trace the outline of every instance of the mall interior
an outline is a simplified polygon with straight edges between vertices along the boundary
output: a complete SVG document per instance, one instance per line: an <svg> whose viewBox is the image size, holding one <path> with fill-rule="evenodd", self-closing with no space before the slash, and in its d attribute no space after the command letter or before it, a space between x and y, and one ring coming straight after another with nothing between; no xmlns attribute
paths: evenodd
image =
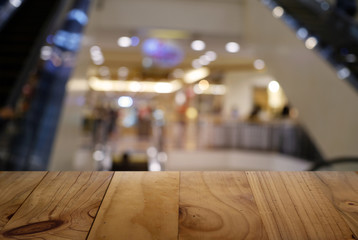
<svg viewBox="0 0 358 240"><path fill-rule="evenodd" d="M257 170L280 171L326 170L358 170L358 27L355 0L132 0L0 0L0 170L98 171L103 170L128 171L186 171Z"/></svg>

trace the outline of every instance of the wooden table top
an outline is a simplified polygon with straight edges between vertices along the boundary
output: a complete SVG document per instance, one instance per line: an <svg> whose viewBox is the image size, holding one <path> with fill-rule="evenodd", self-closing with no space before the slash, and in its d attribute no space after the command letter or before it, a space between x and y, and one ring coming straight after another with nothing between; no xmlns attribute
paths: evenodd
<svg viewBox="0 0 358 240"><path fill-rule="evenodd" d="M161 239L165 240L178 239L216 239L220 240L231 239L325 239L358 239L358 174L354 172L0 172L0 239L109 239L124 240Z"/></svg>

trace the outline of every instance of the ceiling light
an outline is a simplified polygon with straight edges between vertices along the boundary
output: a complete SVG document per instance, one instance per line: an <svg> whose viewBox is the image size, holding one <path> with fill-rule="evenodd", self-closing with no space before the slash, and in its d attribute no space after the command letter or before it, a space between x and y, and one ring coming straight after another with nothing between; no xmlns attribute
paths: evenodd
<svg viewBox="0 0 358 240"><path fill-rule="evenodd" d="M202 80L198 83L198 87L203 91L204 91L208 89L210 84L209 83L207 80L204 79Z"/></svg>
<svg viewBox="0 0 358 240"><path fill-rule="evenodd" d="M195 51L201 51L205 49L206 45L204 41L200 40L196 40L191 43L191 48Z"/></svg>
<svg viewBox="0 0 358 240"><path fill-rule="evenodd" d="M141 82L135 81L129 81L107 80L101 80L96 77L91 77L89 80L89 85L93 90L98 91L106 91L129 92L137 92L160 93L171 93L176 91L180 89L182 85L180 81L176 80L169 82L163 82L145 81Z"/></svg>
<svg viewBox="0 0 358 240"><path fill-rule="evenodd" d="M264 61L260 59L256 59L254 62L254 64L253 64L255 69L260 70L264 69L265 67L265 63Z"/></svg>
<svg viewBox="0 0 358 240"><path fill-rule="evenodd" d="M133 99L129 96L123 96L119 97L118 101L118 105L123 108L128 108L132 106L133 104Z"/></svg>
<svg viewBox="0 0 358 240"><path fill-rule="evenodd" d="M118 39L117 44L121 47L130 47L132 43L132 42L131 38L124 36L122 37L121 37Z"/></svg>
<svg viewBox="0 0 358 240"><path fill-rule="evenodd" d="M169 83L163 82L159 82L161 83L158 83L154 86L155 92L160 93L168 93L172 92L173 88L173 86Z"/></svg>
<svg viewBox="0 0 358 240"><path fill-rule="evenodd" d="M204 66L209 64L210 62L210 61L206 55L204 55L199 58L199 62L201 65L205 65Z"/></svg>
<svg viewBox="0 0 358 240"><path fill-rule="evenodd" d="M184 76L184 81L187 83L193 83L202 79L206 77L210 74L210 70L208 68L204 67L196 69L187 72Z"/></svg>
<svg viewBox="0 0 358 240"><path fill-rule="evenodd" d="M196 69L199 68L203 67L202 66L202 65L199 60L200 59L194 59L192 62L192 67Z"/></svg>
<svg viewBox="0 0 358 240"><path fill-rule="evenodd" d="M215 61L217 57L217 54L213 51L207 51L205 54L208 58L209 61Z"/></svg>
<svg viewBox="0 0 358 240"><path fill-rule="evenodd" d="M275 93L279 91L280 87L279 83L276 81L271 81L268 86L269 91Z"/></svg>
<svg viewBox="0 0 358 240"><path fill-rule="evenodd" d="M234 53L238 52L240 49L240 47L238 43L234 42L228 42L225 47L227 52Z"/></svg>

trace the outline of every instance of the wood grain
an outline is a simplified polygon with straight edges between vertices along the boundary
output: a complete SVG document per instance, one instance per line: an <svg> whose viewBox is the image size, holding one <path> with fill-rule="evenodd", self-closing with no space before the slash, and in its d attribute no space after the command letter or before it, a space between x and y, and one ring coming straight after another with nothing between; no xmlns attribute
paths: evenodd
<svg viewBox="0 0 358 240"><path fill-rule="evenodd" d="M178 231L178 212L179 190L179 172L126 172L122 173L116 172L104 199L88 238L96 240L101 239L132 240L146 239L171 240L177 239Z"/></svg>
<svg viewBox="0 0 358 240"><path fill-rule="evenodd" d="M251 190L244 172L182 172L180 182L180 198L179 239L185 240L198 239L215 239L226 240L233 239L237 240L242 239L267 239L267 235L260 216Z"/></svg>
<svg viewBox="0 0 358 240"><path fill-rule="evenodd" d="M0 231L11 218L15 213L21 205L46 174L46 172L0 172L0 188L1 192L0 197Z"/></svg>
<svg viewBox="0 0 358 240"><path fill-rule="evenodd" d="M323 185L322 189L326 195L332 202L343 218L349 226L354 234L356 239L358 239L358 175L353 172L316 172L317 175L321 181Z"/></svg>
<svg viewBox="0 0 358 240"><path fill-rule="evenodd" d="M92 223L111 178L113 172L49 172L28 198L26 200L11 219L5 226L1 233L2 239L85 239Z"/></svg>
<svg viewBox="0 0 358 240"><path fill-rule="evenodd" d="M321 188L322 187L314 173L304 172L248 172L247 174L250 185L254 195L264 223L270 239L295 239L299 240L308 239L320 239L324 240L331 239L352 239L352 233L332 204L323 194Z"/></svg>

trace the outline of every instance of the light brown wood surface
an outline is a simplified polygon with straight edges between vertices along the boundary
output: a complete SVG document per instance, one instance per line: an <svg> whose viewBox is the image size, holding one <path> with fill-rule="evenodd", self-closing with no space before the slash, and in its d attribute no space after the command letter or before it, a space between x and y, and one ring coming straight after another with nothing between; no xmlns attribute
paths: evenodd
<svg viewBox="0 0 358 240"><path fill-rule="evenodd" d="M196 239L267 239L267 235L265 230L249 185L246 176L244 172L181 172L180 197L179 239L185 240Z"/></svg>
<svg viewBox="0 0 358 240"><path fill-rule="evenodd" d="M303 239L325 240L332 239L343 240L357 239L358 219L358 174L354 172L182 172L60 172L19 173L0 172L0 218L4 227L0 232L0 239L119 239L179 239L183 240L216 239L220 240L241 239Z"/></svg>
<svg viewBox="0 0 358 240"><path fill-rule="evenodd" d="M178 211L179 189L179 172L155 172L151 173L127 172L125 173L115 173L110 187L104 200L88 239L100 240L98 239L119 239L117 240L144 239L172 240L177 239L178 231Z"/></svg>
<svg viewBox="0 0 358 240"><path fill-rule="evenodd" d="M3 239L85 239L87 235L110 180L113 173L107 172L49 172L28 198L25 201L6 225L2 231Z"/></svg>
<svg viewBox="0 0 358 240"><path fill-rule="evenodd" d="M271 239L295 239L299 240L310 239L351 239L352 233L332 204L320 191L321 186L317 182L316 175L308 172L249 172L247 173L250 184L267 231Z"/></svg>
<svg viewBox="0 0 358 240"><path fill-rule="evenodd" d="M358 174L351 172L344 172L346 173L338 172L318 172L317 174L319 178L322 182L324 186L322 189L326 195L333 203L335 207L349 226L355 235L358 236Z"/></svg>
<svg viewBox="0 0 358 240"><path fill-rule="evenodd" d="M0 227L0 231L11 218L25 200L46 174L46 172L0 172Z"/></svg>

